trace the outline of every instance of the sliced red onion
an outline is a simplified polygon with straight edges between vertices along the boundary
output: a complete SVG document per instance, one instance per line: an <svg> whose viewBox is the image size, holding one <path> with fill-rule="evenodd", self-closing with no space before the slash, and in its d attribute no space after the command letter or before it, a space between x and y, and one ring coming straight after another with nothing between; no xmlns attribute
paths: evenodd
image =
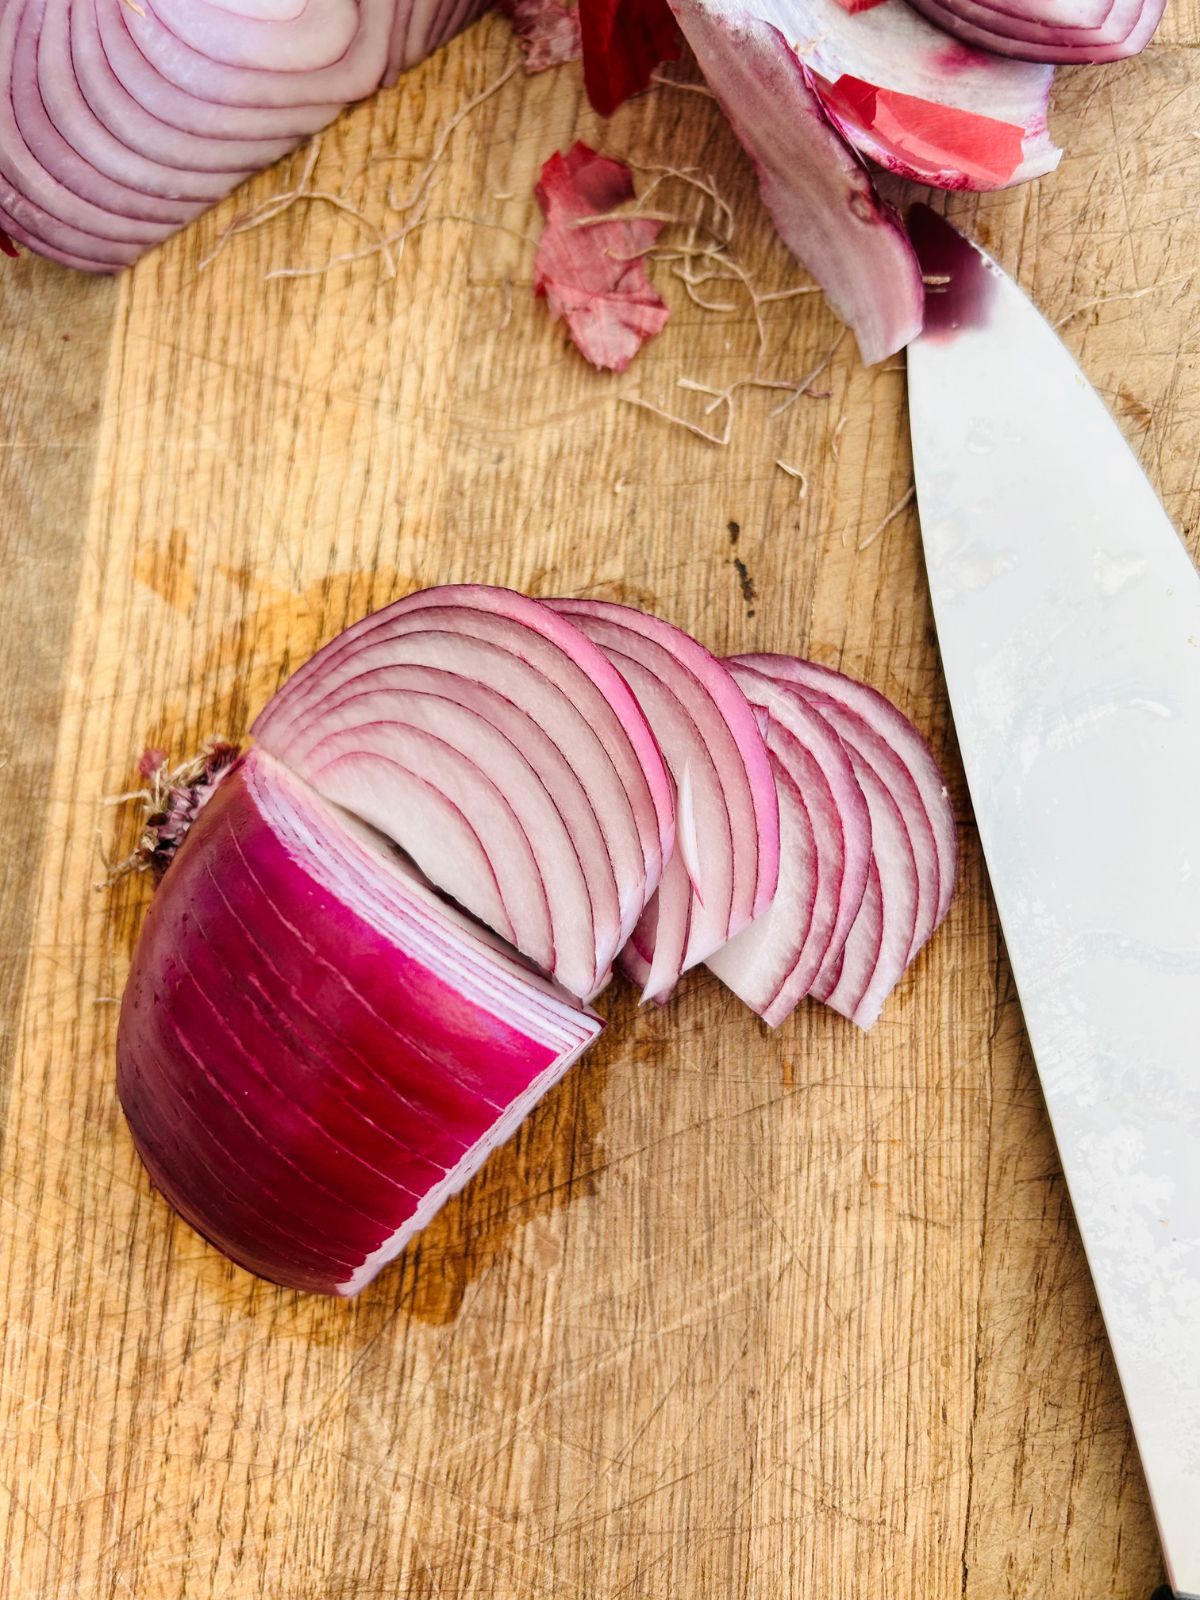
<svg viewBox="0 0 1200 1600"><path fill-rule="evenodd" d="M918 10L941 29L968 46L1026 62L1080 64L1113 62L1140 53L1151 40L1162 18L1167 0L1115 0L1096 21L1080 23L1071 19L1073 8L1061 8L1057 0L1031 0L1019 6L1012 0L1008 6L985 5L972 0L912 0Z"/></svg>
<svg viewBox="0 0 1200 1600"><path fill-rule="evenodd" d="M645 986L645 998L664 1002L682 974L717 951L772 902L779 876L779 804L769 755L753 712L725 666L682 630L633 608L596 600L559 599L549 602L599 647L631 687L658 742L676 786L676 841L656 894L633 935L633 949L621 965Z"/></svg>
<svg viewBox="0 0 1200 1600"><path fill-rule="evenodd" d="M792 690L756 669L751 656L726 662L747 700L768 714L767 742L780 784L781 828L780 891L773 906L707 963L712 971L772 1026L777 1026L814 987L836 970L862 903L872 858L871 816L849 752L834 728ZM811 903L807 916L800 909Z"/></svg>
<svg viewBox="0 0 1200 1600"><path fill-rule="evenodd" d="M428 54L481 9L479 0L150 0L133 7L120 0L9 0L0 9L0 69L10 87L0 106L0 211L11 220L13 237L66 264L104 272L128 265L250 174L277 159L300 139L325 125L348 102L378 89L387 69Z"/></svg>
<svg viewBox="0 0 1200 1600"><path fill-rule="evenodd" d="M775 900L757 920L707 961L711 971L772 1027L780 1024L809 992L830 950L844 868L842 825L820 771L813 775L807 751L779 727L772 725L768 742L774 763L779 805L782 852L780 877ZM814 809L819 814L816 828L812 820Z"/></svg>
<svg viewBox="0 0 1200 1600"><path fill-rule="evenodd" d="M107 122L110 112L96 97L109 95L111 79L160 126L150 147L156 157L170 165L188 165L186 146L171 139L170 130L216 141L297 140L321 128L343 109L339 101L240 106L221 102L202 82L187 92L161 75L144 55L128 29L126 0L84 0L84 4L72 3L72 39L75 68L82 92Z"/></svg>
<svg viewBox="0 0 1200 1600"><path fill-rule="evenodd" d="M885 786L901 814L910 841L917 875L917 908L912 940L904 959L910 963L935 930L952 893L957 854L955 823L935 763L919 733L882 696L834 671L796 658L777 655L750 655L741 659L778 683L795 688L836 731L846 746L869 766ZM909 755L920 765L930 794L928 803L905 757ZM943 858L948 881L945 893L941 884ZM855 710L855 704L863 706L871 721ZM890 739L875 724L887 729Z"/></svg>
<svg viewBox="0 0 1200 1600"><path fill-rule="evenodd" d="M263 752L253 752L223 778L174 860L147 917L122 1007L117 1043L120 1098L140 1153L157 1185L193 1226L248 1269L293 1288L345 1295L359 1291L469 1178L601 1030L599 1020L528 970L433 895L376 835L344 818Z"/></svg>
<svg viewBox="0 0 1200 1600"><path fill-rule="evenodd" d="M253 727L258 740L321 791L396 840L435 883L578 995L597 992L660 877L675 836L671 786L658 746L628 685L587 637L548 607L507 590L449 585L412 595L350 629L305 665L273 699Z"/></svg>
<svg viewBox="0 0 1200 1600"><path fill-rule="evenodd" d="M776 678L817 693L836 703L838 711L830 717L846 742L855 743L887 781L906 816L912 811L918 831L924 827L907 795L914 787L930 827L937 860L937 892L933 923L936 928L948 913L956 885L959 853L957 826L945 776L925 738L897 706L872 686L816 662L792 657L774 656L771 671ZM889 773L898 774L893 784Z"/></svg>
<svg viewBox="0 0 1200 1600"><path fill-rule="evenodd" d="M143 0L144 4L181 43L213 62L256 70L309 73L343 60L355 45L361 31L363 6L356 0L308 0L286 16L266 17L233 0L214 5L207 0ZM390 14L390 3L366 0L366 4ZM362 92L369 92L382 77L382 65L378 74Z"/></svg>
<svg viewBox="0 0 1200 1600"><path fill-rule="evenodd" d="M295 59L308 55L309 64L301 69L276 68L271 51L259 48L257 60L236 65L209 56L178 35L153 0L144 0L140 12L125 6L124 25L146 59L167 82L188 93L239 107L284 107L325 102L348 103L374 93L383 79L393 18L393 0L359 0L357 29L348 46L326 39L324 49L309 50L314 24L339 0L322 0L306 8L302 22L283 29L295 37L285 54ZM246 21L230 17L230 40L243 38ZM243 53L231 45L225 55Z"/></svg>
<svg viewBox="0 0 1200 1600"><path fill-rule="evenodd" d="M877 1020L883 1005L904 974L913 945L919 894L917 866L911 839L898 805L868 762L853 747L848 747L855 773L867 803L871 822L871 866L863 902L835 972L831 970L813 985L814 996L866 1030Z"/></svg>
<svg viewBox="0 0 1200 1600"><path fill-rule="evenodd" d="M1047 108L1053 70L968 50L948 51L945 36L901 0L888 0L852 17L834 0L747 0L757 17L780 28L811 75L827 107L858 150L903 176L949 189L990 189L1026 181L1055 168L1062 155L1047 134ZM838 82L844 79L875 91L875 96L838 94Z"/></svg>
<svg viewBox="0 0 1200 1600"><path fill-rule="evenodd" d="M864 362L877 362L901 348L921 329L925 292L916 258L895 214L879 200L867 171L826 114L809 73L780 29L757 14L756 0L671 0L675 15L709 83L756 168L763 201L782 238L822 286L834 311L853 329ZM874 11L849 20L838 12L846 26L867 26Z"/></svg>

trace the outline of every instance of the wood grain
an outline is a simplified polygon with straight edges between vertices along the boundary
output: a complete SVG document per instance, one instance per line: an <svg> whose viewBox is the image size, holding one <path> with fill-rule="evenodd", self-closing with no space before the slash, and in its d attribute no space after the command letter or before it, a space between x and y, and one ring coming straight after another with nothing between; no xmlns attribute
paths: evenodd
<svg viewBox="0 0 1200 1600"><path fill-rule="evenodd" d="M3 779L30 920L4 906L20 1005L0 1163L4 1327L0 1395L0 1597L330 1600L646 1600L682 1596L1140 1600L1162 1575L1144 1489L1020 1023L952 742L911 512L859 550L910 481L900 364L865 372L843 343L816 398L771 418L778 395L740 394L732 445L717 450L626 403L635 394L701 415L679 377L725 385L754 368L750 316L701 311L659 267L674 319L621 380L588 371L529 294L534 175L547 153L579 135L646 165L700 164L737 203L739 249L768 287L803 284L758 211L743 161L709 100L664 88L598 125L571 70L507 83L459 130L431 188L431 216L389 273L381 257L282 282L263 275L362 247L363 227L320 204L299 205L200 266L234 216L284 182L273 172L113 286L87 286L32 264L7 292L25 320L3 349L8 532L44 562L4 603L9 662L22 662L6 715L29 724L23 777ZM134 824L102 801L127 786L143 745L187 751L213 731L238 734L288 668L362 611L413 585L472 577L531 589L640 599L720 650L795 647L872 679L926 727L955 776L966 870L952 918L868 1038L812 1007L771 1036L710 980L697 977L665 1012L610 997L608 1036L398 1264L350 1306L280 1293L226 1265L149 1192L112 1093L114 1008L147 894L140 883L94 889ZM1064 326L1194 545L1200 528L1200 319L1185 281L1196 262L1200 108L1193 7L1139 63L1061 75L1055 125L1070 153L1059 174L1031 189L952 204ZM411 182L445 117L513 60L504 25L491 20L326 136L318 170L335 187L373 155L415 154L362 180L363 214L381 220L385 181ZM817 295L770 303L768 371L792 377L815 366L838 332ZM66 315L88 329L89 361L49 367L46 353ZM43 408L55 410L64 451L16 461ZM808 473L807 494L774 464L780 458Z"/></svg>

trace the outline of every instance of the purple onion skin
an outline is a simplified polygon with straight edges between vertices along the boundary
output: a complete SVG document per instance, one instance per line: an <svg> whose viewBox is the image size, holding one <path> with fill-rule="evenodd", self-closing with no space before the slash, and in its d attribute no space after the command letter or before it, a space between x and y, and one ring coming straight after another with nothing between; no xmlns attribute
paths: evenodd
<svg viewBox="0 0 1200 1600"><path fill-rule="evenodd" d="M177 854L148 912L122 1004L117 1042L118 1092L137 1147L158 1189L199 1232L246 1269L287 1287L334 1294L412 1217L419 1203L495 1124L500 1111L556 1062L554 1049L507 1024L454 988L348 902L370 895L369 883L357 882L343 899L317 879L272 817L272 787L281 775L270 758L254 751L225 776ZM316 836L338 824L322 801L304 795ZM302 787L283 777L293 807Z"/></svg>

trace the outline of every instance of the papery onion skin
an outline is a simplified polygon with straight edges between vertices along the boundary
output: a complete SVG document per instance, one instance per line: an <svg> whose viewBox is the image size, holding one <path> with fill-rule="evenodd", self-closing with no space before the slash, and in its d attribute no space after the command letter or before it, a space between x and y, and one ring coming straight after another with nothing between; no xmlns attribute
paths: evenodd
<svg viewBox="0 0 1200 1600"><path fill-rule="evenodd" d="M469 1176L600 1031L601 1022L480 935L389 858L387 849L341 817L264 752L254 751L223 777L173 861L147 915L122 1005L117 1044L119 1093L134 1139L157 1186L194 1227L245 1268L291 1288L342 1295L358 1292Z"/></svg>

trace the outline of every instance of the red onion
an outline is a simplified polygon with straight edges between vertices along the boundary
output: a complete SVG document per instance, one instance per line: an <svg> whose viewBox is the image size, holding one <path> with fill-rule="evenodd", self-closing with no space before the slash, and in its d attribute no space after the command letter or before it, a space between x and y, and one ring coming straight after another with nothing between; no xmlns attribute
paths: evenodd
<svg viewBox="0 0 1200 1600"><path fill-rule="evenodd" d="M671 787L657 744L629 687L595 645L548 607L511 591L451 585L407 597L351 629L302 668L266 709L252 730L260 742L320 790L393 837L435 883L578 995L597 993L661 876L675 836Z"/></svg>
<svg viewBox="0 0 1200 1600"><path fill-rule="evenodd" d="M739 662L797 690L817 713L830 723L848 749L860 756L883 782L901 812L911 842L920 880L918 918L907 960L912 960L947 912L957 872L957 831L944 779L924 739L891 702L870 687L820 664L785 656L764 654L740 656Z"/></svg>
<svg viewBox="0 0 1200 1600"><path fill-rule="evenodd" d="M949 903L955 868L955 834L941 774L916 730L875 691L815 664L764 654L721 663L679 629L627 607L585 600L535 601L506 590L459 584L413 594L350 628L291 677L254 724L260 747L243 756L223 744L177 775L145 757L154 786L142 857L163 880L136 950L118 1032L119 1093L139 1150L156 1184L199 1231L248 1269L290 1287L352 1295L404 1246L601 1030L598 1018L574 999L597 991L632 930L621 964L644 978L647 996L664 1001L683 971L702 960L773 1026L810 992L866 1028Z"/></svg>
<svg viewBox="0 0 1200 1600"><path fill-rule="evenodd" d="M872 837L870 814L848 752L835 730L797 695L736 657L727 663L736 683L748 700L768 714L767 742L780 784L781 824L780 890L776 901L763 916L707 962L712 971L772 1026L780 1024L825 975L836 969L862 903L871 861Z"/></svg>
<svg viewBox="0 0 1200 1600"><path fill-rule="evenodd" d="M0 101L0 222L15 238L66 264L104 272L129 264L242 181L330 121L348 101L364 97L447 39L482 9L482 0L146 0L136 8L121 0L7 0L0 9L0 66L10 90Z"/></svg>
<svg viewBox="0 0 1200 1600"><path fill-rule="evenodd" d="M976 0L912 0L919 11L948 34L973 47L1028 62L1075 64L1111 62L1138 54L1147 46L1162 18L1167 0L1114 0L1094 6L1068 4L1061 0L1007 0L1005 6Z"/></svg>
<svg viewBox="0 0 1200 1600"><path fill-rule="evenodd" d="M600 1031L601 1024L445 905L370 831L338 813L268 755L253 751L223 778L195 823L147 916L122 1006L118 1039L118 1091L139 1150L157 1186L192 1225L249 1270L295 1288L352 1295L373 1277L462 1185Z"/></svg>
<svg viewBox="0 0 1200 1600"><path fill-rule="evenodd" d="M742 691L769 713L773 729L767 740L778 767L793 783L807 816L784 818L781 882L800 903L811 897L813 922L821 935L835 918L839 894L841 915L818 971L813 959L811 928L776 907L708 963L714 972L774 1026L809 992L867 1029L876 1020L886 998L947 912L957 874L957 835L945 783L927 744L908 720L878 692L831 669L786 656L761 654L738 657L729 664ZM853 855L849 885L838 848Z"/></svg>
<svg viewBox="0 0 1200 1600"><path fill-rule="evenodd" d="M683 972L706 960L766 909L774 898L779 875L779 803L768 752L750 706L723 664L683 631L633 608L600 601L560 599L549 602L598 646L630 685L661 748L676 788L676 848L621 964L644 988L644 998L665 1001Z"/></svg>

